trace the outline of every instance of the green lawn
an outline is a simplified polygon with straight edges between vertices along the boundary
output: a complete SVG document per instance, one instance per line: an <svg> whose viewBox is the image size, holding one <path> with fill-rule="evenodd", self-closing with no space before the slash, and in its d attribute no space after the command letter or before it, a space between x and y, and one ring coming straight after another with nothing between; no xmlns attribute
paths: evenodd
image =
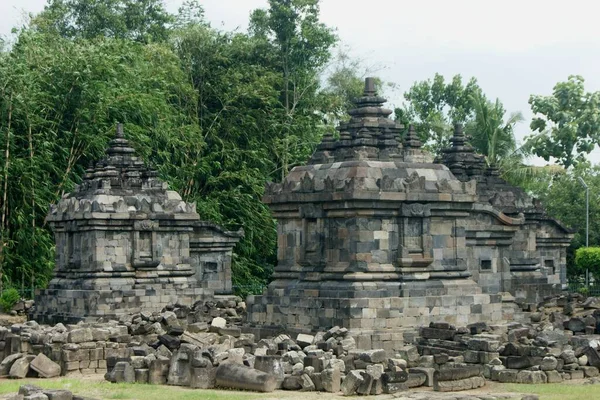
<svg viewBox="0 0 600 400"><path fill-rule="evenodd" d="M35 379L15 380L0 379L0 396L17 392L20 385L31 383L49 389L67 389L76 394L102 399L143 400L254 400L275 399L308 400L335 398L341 398L341 395L332 395L324 393L278 392L267 394L234 391L214 390L197 390L179 387L133 384L114 384L104 381L85 379L65 378L46 380ZM515 384L494 384L489 393L509 393L538 394L541 400L593 400L600 399L600 385L584 385L575 383L575 384L519 385Z"/></svg>
<svg viewBox="0 0 600 400"><path fill-rule="evenodd" d="M507 384L499 386L503 389L504 392L514 392L526 394L537 394L540 398L540 400L593 400L600 399L600 385L586 385L575 383L563 384L544 384L536 385L514 384Z"/></svg>
<svg viewBox="0 0 600 400"><path fill-rule="evenodd" d="M48 389L67 389L76 394L93 397L100 399L146 400L173 400L177 399L186 400L245 400L262 399L266 396L260 394L229 391L203 390L196 390L179 387L135 384L114 384L104 381L100 382L96 381L80 380L73 378L60 378L62 379L42 380L37 379L33 380L0 380L0 395L16 393L21 385L29 383Z"/></svg>

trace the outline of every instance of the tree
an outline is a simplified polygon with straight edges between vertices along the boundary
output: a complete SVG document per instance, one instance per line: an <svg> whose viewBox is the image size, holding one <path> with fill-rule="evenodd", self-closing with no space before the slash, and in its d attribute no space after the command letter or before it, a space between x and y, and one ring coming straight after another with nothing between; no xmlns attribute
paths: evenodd
<svg viewBox="0 0 600 400"><path fill-rule="evenodd" d="M329 69L326 73L326 85L322 92L325 99L324 111L327 113L326 118L333 127L341 121L349 118L347 111L354 107L354 100L362 95L364 90L364 81L367 76L371 76L378 71L371 65L367 65L360 59L352 56L347 47L338 47L337 52L330 65ZM375 77L375 86L378 93L382 92L385 86L394 86L390 83L386 83L378 77Z"/></svg>
<svg viewBox="0 0 600 400"><path fill-rule="evenodd" d="M449 146L449 140L453 130L452 126L457 123L465 123L473 117L474 111L473 100L481 91L475 78L471 78L467 84L463 85L461 76L457 75L453 77L451 82L447 83L442 75L436 73L433 79L415 83L404 96L408 103L404 109L395 110L397 118L408 120L415 124L416 131L428 150L435 154L440 154L441 150Z"/></svg>
<svg viewBox="0 0 600 400"><path fill-rule="evenodd" d="M24 30L11 50L0 55L0 135L3 139L0 161L2 172L0 180L1 221L0 264L3 271L2 281L6 283L28 285L32 279L36 287L43 286L52 271L54 255L52 235L44 224L49 205L59 199L63 193L70 191L83 174L88 163L103 156L107 142L114 134L114 126L117 121L124 122L127 134L139 152L178 188L179 182L189 182L189 160L198 158L204 145L195 116L195 93L181 69L178 57L165 45L144 45L130 41L99 38L92 41L75 41L32 30Z"/></svg>
<svg viewBox="0 0 600 400"><path fill-rule="evenodd" d="M577 230L568 250L567 257L568 273L572 276L577 275L577 270L574 266L574 257L575 251L586 244L586 211L585 190L578 180L579 176L584 179L590 190L589 205L590 218L589 233L589 246L596 246L600 245L600 220L592 217L600 211L600 197L594 194L600 193L600 166L592 166L587 162L583 162L567 170L558 166L544 168L545 172L533 185L527 187L532 195L538 198L544 205L546 212L569 227L576 228Z"/></svg>
<svg viewBox="0 0 600 400"><path fill-rule="evenodd" d="M257 9L252 13L250 21L250 35L264 43L264 51L274 69L280 74L281 82L277 86L280 92L280 99L282 110L278 127L280 133L279 144L274 150L278 161L281 181L293 166L303 162L309 157L320 138L322 132L319 114L314 112L320 108L318 93L320 73L327 64L331 56L331 49L337 40L331 28L319 21L319 0L269 0L269 9Z"/></svg>
<svg viewBox="0 0 600 400"><path fill-rule="evenodd" d="M175 17L166 11L162 0L49 0L44 10L33 21L33 25L42 31L55 33L66 38L76 38L91 39L99 36L137 41L142 43L161 42L168 38L169 26L175 22ZM186 2L181 11L189 11L194 8L194 4ZM189 13L191 19L193 14Z"/></svg>
<svg viewBox="0 0 600 400"><path fill-rule="evenodd" d="M514 134L514 126L525 119L520 112L510 114L505 121L505 111L501 102L497 99L493 102L489 101L481 92L477 92L471 99L474 112L474 119L468 122L465 129L470 138L469 140L478 153L485 155L488 165L492 165L498 167L503 159L514 158L519 155Z"/></svg>
<svg viewBox="0 0 600 400"><path fill-rule="evenodd" d="M585 156L591 152L596 145L600 144L600 92L585 92L584 85L584 79L580 76L570 76L567 82L556 83L551 96L532 95L529 100L533 112L535 116L531 123L531 128L536 134L529 137L526 142L534 154L543 158L548 162L552 156L566 168L575 166L585 160Z"/></svg>

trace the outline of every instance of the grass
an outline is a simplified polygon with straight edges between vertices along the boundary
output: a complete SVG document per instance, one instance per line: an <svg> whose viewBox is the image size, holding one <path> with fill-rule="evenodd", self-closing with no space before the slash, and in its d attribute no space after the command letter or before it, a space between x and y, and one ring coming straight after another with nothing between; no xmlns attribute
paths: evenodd
<svg viewBox="0 0 600 400"><path fill-rule="evenodd" d="M341 398L341 395L334 395L323 393L289 392L278 392L267 394L234 391L189 389L180 387L136 384L114 384L104 381L89 379L61 378L48 380L37 379L11 380L0 379L0 396L17 392L20 385L31 383L47 389L67 389L76 394L106 400L258 400L271 399L307 400ZM600 399L600 385L585 385L575 383L531 385L511 384L501 384L495 383L489 393L506 393L537 394L541 400L591 400Z"/></svg>
<svg viewBox="0 0 600 400"><path fill-rule="evenodd" d="M537 385L515 384L509 384L499 385L498 388L503 390L498 390L498 392L502 391L507 392L515 392L525 394L535 394L539 396L540 400L591 400L600 399L600 385L585 385L578 383L559 383L555 384L541 384Z"/></svg>
<svg viewBox="0 0 600 400"><path fill-rule="evenodd" d="M23 380L0 380L0 395L16 393L21 385L29 383L48 389L66 389L71 391L75 394L106 400L118 399L127 400L239 400L257 400L265 397L260 394L229 391L203 390L196 390L179 387L136 384L114 384L103 381L91 381L83 379L63 378L54 380L27 379Z"/></svg>

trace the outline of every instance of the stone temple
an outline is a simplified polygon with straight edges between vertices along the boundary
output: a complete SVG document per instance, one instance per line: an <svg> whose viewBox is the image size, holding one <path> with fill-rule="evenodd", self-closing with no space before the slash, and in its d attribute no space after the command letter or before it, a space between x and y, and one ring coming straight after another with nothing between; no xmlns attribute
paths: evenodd
<svg viewBox="0 0 600 400"><path fill-rule="evenodd" d="M231 263L232 249L241 237L242 232L229 232L210 222L201 221L194 204L184 202L178 193L167 189L167 185L135 155L134 149L130 147L119 123L116 137L111 141L106 157L87 170L82 182L76 189L50 208L47 221L54 232L56 244L56 264L53 278L46 289L37 293L35 311L32 317L39 322L74 322L85 319L110 318L146 311L159 311L168 304L192 305L196 301L231 293Z"/></svg>
<svg viewBox="0 0 600 400"><path fill-rule="evenodd" d="M456 127L451 146L436 163L421 147L421 143L411 126L400 144L402 127L389 118L392 111L382 107L385 100L376 94L372 78L367 78L364 95L356 101L349 121L339 125L339 139L327 134L306 166L295 167L281 184L269 184L264 197L278 223L278 262L271 283L262 295L248 298L248 322L256 327L302 331L315 331L337 325L347 327L358 340L358 348L383 348L393 350L403 344L403 331L433 322L443 321L463 326L470 323L512 320L517 317L515 302L533 302L558 291L565 282L566 251L573 234L558 222L548 217L541 206L527 194L503 181L467 143L460 127Z"/></svg>

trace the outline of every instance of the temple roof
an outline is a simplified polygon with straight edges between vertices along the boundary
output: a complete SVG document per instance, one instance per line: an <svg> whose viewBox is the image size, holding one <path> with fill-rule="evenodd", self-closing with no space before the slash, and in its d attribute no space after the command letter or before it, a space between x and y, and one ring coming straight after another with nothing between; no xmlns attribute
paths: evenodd
<svg viewBox="0 0 600 400"><path fill-rule="evenodd" d="M177 219L199 220L195 204L184 202L177 192L168 190L168 185L158 177L158 173L149 167L137 156L135 151L124 136L122 124L117 124L116 135L109 143L106 157L96 162L87 169L81 184L77 185L74 191L64 196L56 205L52 205L48 217L48 221L90 218L90 213L96 213L97 219L109 218L100 214L107 213L113 214L110 218L115 219L117 213L121 219L134 218L154 218L159 216L164 219L170 215L177 214ZM83 213L88 213L86 218Z"/></svg>
<svg viewBox="0 0 600 400"><path fill-rule="evenodd" d="M366 78L363 96L354 101L355 107L348 112L351 120L338 124L339 138L335 139L331 134L326 134L307 165L294 167L282 184L269 184L263 200L268 203L274 203L346 200L356 198L363 198L396 201L446 201L469 202L475 201L475 184L458 181L445 166L432 163L432 157L423 149L412 124L408 129L402 146L400 136L403 126L390 118L392 111L383 107L385 99L376 94L373 78Z"/></svg>

